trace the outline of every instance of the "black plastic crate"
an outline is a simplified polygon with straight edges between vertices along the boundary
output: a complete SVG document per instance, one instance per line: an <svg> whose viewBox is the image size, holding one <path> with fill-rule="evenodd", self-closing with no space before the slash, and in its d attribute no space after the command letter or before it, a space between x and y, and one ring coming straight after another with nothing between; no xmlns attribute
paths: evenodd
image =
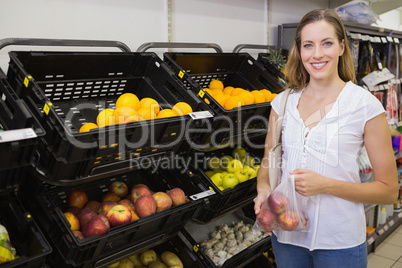
<svg viewBox="0 0 402 268"><path fill-rule="evenodd" d="M39 139L45 135L43 128L28 109L24 101L17 97L12 91L4 73L0 69L0 178L0 189L12 189L18 186L21 179L21 167L25 167L32 164Z"/></svg>
<svg viewBox="0 0 402 268"><path fill-rule="evenodd" d="M242 221L246 224L254 224L255 218L253 206L253 202L250 203L238 208L237 210L220 218L214 220L207 224L200 225L193 222L189 222L180 233L181 237L188 247L192 249L204 267L209 267L213 268L218 267L226 268L239 267L243 267L261 256L262 253L267 251L271 246L271 239L268 235L229 258L220 266L214 263L213 261L202 248L201 243L204 240L210 239L210 233L217 230L222 223L231 226L233 222L237 222Z"/></svg>
<svg viewBox="0 0 402 268"><path fill-rule="evenodd" d="M50 256L54 261L53 256L57 260L61 255L65 263L74 267L90 267L94 263L108 257L117 258L126 256L129 250L140 249L175 236L191 217L203 199L189 198L188 202L172 208L121 226L113 227L103 236L95 236L79 240L73 235L63 214L66 209L66 194L73 189L79 189L86 192L89 200L100 200L104 193L108 191L108 186L115 180L123 181L131 188L134 184L144 183L154 191L165 191L179 186L189 197L202 193L198 185L188 178L186 174L180 173L179 171L165 170L161 173L153 173L149 170L139 170L133 172L73 187L61 187L48 184L34 179L26 180L20 187L19 193L31 208L33 214L39 221L52 244L57 251L54 255Z"/></svg>
<svg viewBox="0 0 402 268"><path fill-rule="evenodd" d="M203 268L197 257L192 250L187 247L182 239L177 235L167 240L162 240L158 241L154 244L143 247L138 247L137 249L129 248L125 250L125 254L129 254L121 258L115 258L114 256L106 258L91 264L91 267L105 267L123 259L136 253L140 254L148 249L153 249L159 257L163 251L169 251L177 255L183 264L183 267L190 268Z"/></svg>
<svg viewBox="0 0 402 268"><path fill-rule="evenodd" d="M2 193L0 197L0 223L5 226L9 234L10 240L11 243L16 250L18 258L11 261L0 264L0 267L42 267L48 255L52 252L52 248L39 228L31 214L24 208L19 200L14 193Z"/></svg>
<svg viewBox="0 0 402 268"><path fill-rule="evenodd" d="M206 162L213 156L221 157L225 155L231 155L232 150L238 146L228 147L222 149L209 152L196 152L197 156L193 155L194 159L203 159L202 166L199 162L197 167L193 165L192 167L195 174L205 190L210 190L216 193L208 197L201 207L200 206L194 214L192 220L201 223L207 223L216 218L231 212L246 204L250 203L257 196L257 178L250 179L237 185L232 189L221 190L214 184L206 173ZM254 149L250 146L243 145L249 155L253 157L256 161L255 165L259 165L263 156L263 150L258 149Z"/></svg>
<svg viewBox="0 0 402 268"><path fill-rule="evenodd" d="M222 81L225 86L240 87L249 91L267 89L274 93L278 93L282 91L282 86L270 75L265 70L256 60L247 53L180 53L168 52L164 54L164 60L176 74L187 88L197 94L200 99L202 99L215 114L212 127L212 134L217 130L220 129L218 134L210 136L210 139L206 141L206 145L224 144L231 143L236 136L242 137L246 136L250 138L266 135L268 121L271 108L270 102L247 105L228 110L223 107L203 89L209 87L210 81L216 79ZM227 129L227 131L222 131L222 129Z"/></svg>
<svg viewBox="0 0 402 268"><path fill-rule="evenodd" d="M109 170L114 169L110 164L117 163L118 168L124 164L126 168L130 163L117 162L129 159L132 154L138 157L147 154L174 150L182 147L186 125L193 119L188 115L134 122L121 125L108 126L85 133L78 133L79 129L85 122L96 122L96 117L99 111L105 108L113 108L116 100L123 93L135 93L139 98L150 97L156 99L162 108L170 108L179 101L187 102L196 111L207 111L208 107L197 98L195 94L185 88L161 59L154 53L149 52L139 53L64 52L10 52L10 61L8 73L8 80L18 95L24 98L35 115L44 125L46 132L40 154L43 172L50 179L68 179L72 180L100 174L103 165ZM75 167L64 165L84 161L86 166ZM64 175L73 167L78 172L71 177ZM59 162L51 165L49 172L48 162Z"/></svg>

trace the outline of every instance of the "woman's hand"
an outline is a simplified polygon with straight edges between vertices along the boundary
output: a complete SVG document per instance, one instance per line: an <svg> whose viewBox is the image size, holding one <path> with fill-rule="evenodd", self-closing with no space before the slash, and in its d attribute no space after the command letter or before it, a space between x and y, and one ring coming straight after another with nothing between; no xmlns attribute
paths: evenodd
<svg viewBox="0 0 402 268"><path fill-rule="evenodd" d="M304 196L313 196L324 192L325 187L327 184L328 180L329 179L319 174L307 169L297 169L292 172L289 174L294 175L295 186L295 190L300 194Z"/></svg>
<svg viewBox="0 0 402 268"><path fill-rule="evenodd" d="M263 203L267 200L269 195L270 195L270 192L261 192L260 194L259 192L255 200L254 211L255 209L255 214L258 215L261 209Z"/></svg>

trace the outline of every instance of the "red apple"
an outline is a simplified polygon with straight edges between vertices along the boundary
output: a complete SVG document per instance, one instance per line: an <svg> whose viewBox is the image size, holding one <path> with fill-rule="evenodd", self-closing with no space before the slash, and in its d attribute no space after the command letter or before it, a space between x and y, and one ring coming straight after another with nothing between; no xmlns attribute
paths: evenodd
<svg viewBox="0 0 402 268"><path fill-rule="evenodd" d="M86 238L94 235L98 235L100 236L104 234L110 229L110 225L108 220L106 216L102 215L97 215L91 219L84 227L81 231L83 236Z"/></svg>
<svg viewBox="0 0 402 268"><path fill-rule="evenodd" d="M285 230L289 231L294 230L298 227L299 223L299 217L297 213L293 211L289 211L283 213L278 216L278 221L282 229Z"/></svg>
<svg viewBox="0 0 402 268"><path fill-rule="evenodd" d="M156 213L156 202L154 198L150 195L143 195L138 198L134 204L135 206L135 210L139 217L141 218L152 215L152 214Z"/></svg>
<svg viewBox="0 0 402 268"><path fill-rule="evenodd" d="M268 205L272 212L277 213L275 214L280 214L286 211L288 207L289 203L289 202L288 198L282 193L273 191L268 198Z"/></svg>
<svg viewBox="0 0 402 268"><path fill-rule="evenodd" d="M118 204L116 203L118 202L110 201L104 201L100 203L100 207L98 211L98 214L102 214L102 215L106 216L107 212L113 207Z"/></svg>
<svg viewBox="0 0 402 268"><path fill-rule="evenodd" d="M101 202L102 201L110 201L119 202L121 199L117 194L109 192L108 192L106 193L102 196Z"/></svg>
<svg viewBox="0 0 402 268"><path fill-rule="evenodd" d="M182 204L186 202L186 198L185 194L183 190L179 188L174 188L167 192L167 193L170 197L172 200L173 207L174 206L176 206Z"/></svg>
<svg viewBox="0 0 402 268"><path fill-rule="evenodd" d="M84 207L77 216L77 217L79 220L81 228L83 228L93 217L97 215L97 213L93 211L90 207Z"/></svg>
<svg viewBox="0 0 402 268"><path fill-rule="evenodd" d="M152 193L147 187L143 186L140 186L133 188L131 192L130 199L135 205L136 200L141 196L147 195L151 196L152 194Z"/></svg>
<svg viewBox="0 0 402 268"><path fill-rule="evenodd" d="M99 202L95 200L92 200L88 201L86 205L83 207L88 207L92 209L94 212L98 212L100 207L100 202Z"/></svg>
<svg viewBox="0 0 402 268"><path fill-rule="evenodd" d="M109 210L106 216L109 222L111 227L122 225L127 223L131 221L132 217L132 215L130 211L126 206L122 205L116 205Z"/></svg>
<svg viewBox="0 0 402 268"><path fill-rule="evenodd" d="M77 216L70 212L65 212L64 215L67 220L69 223L71 231L78 231L80 228L80 223Z"/></svg>
<svg viewBox="0 0 402 268"><path fill-rule="evenodd" d="M83 236L81 231L73 231L74 236L81 240L82 239L84 239L84 236Z"/></svg>
<svg viewBox="0 0 402 268"><path fill-rule="evenodd" d="M128 194L128 189L127 185L124 182L116 181L109 186L109 192L114 193L117 195L121 198L125 198Z"/></svg>
<svg viewBox="0 0 402 268"><path fill-rule="evenodd" d="M300 218L301 222L301 229L305 229L307 227L308 223L308 217L306 213L302 212L302 214Z"/></svg>
<svg viewBox="0 0 402 268"><path fill-rule="evenodd" d="M129 208L133 208L131 209L135 210L135 206L134 205L131 201L132 200L127 199L123 199L119 201L118 204L123 205Z"/></svg>
<svg viewBox="0 0 402 268"><path fill-rule="evenodd" d="M124 199L120 201L119 200L118 204L126 206L130 211L132 216L132 217L131 221L135 221L139 219L139 217L135 211L135 207L133 203L128 199Z"/></svg>
<svg viewBox="0 0 402 268"><path fill-rule="evenodd" d="M259 226L265 231L271 231L275 229L277 229L278 225L279 225L277 221L277 215L268 209L261 209L261 210L257 216L256 219Z"/></svg>
<svg viewBox="0 0 402 268"><path fill-rule="evenodd" d="M134 185L131 189L130 192L134 191L132 190L138 187L144 187L148 189L150 188L146 185L144 184L138 184Z"/></svg>
<svg viewBox="0 0 402 268"><path fill-rule="evenodd" d="M66 211L66 212L70 212L75 215L77 215L81 210L80 208L73 206L71 207L69 207Z"/></svg>
<svg viewBox="0 0 402 268"><path fill-rule="evenodd" d="M172 208L172 200L169 195L163 192L157 192L152 195L154 198L156 202L156 212L159 212L170 208L171 206Z"/></svg>
<svg viewBox="0 0 402 268"><path fill-rule="evenodd" d="M80 208L84 207L84 205L88 202L88 198L87 194L83 191L79 190L73 190L68 193L66 198L67 206L70 207L74 206Z"/></svg>

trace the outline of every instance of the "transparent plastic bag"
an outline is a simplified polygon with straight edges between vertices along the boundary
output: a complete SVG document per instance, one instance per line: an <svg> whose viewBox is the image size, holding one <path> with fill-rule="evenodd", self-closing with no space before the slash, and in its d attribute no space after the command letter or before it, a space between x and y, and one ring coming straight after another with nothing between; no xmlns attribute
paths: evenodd
<svg viewBox="0 0 402 268"><path fill-rule="evenodd" d="M309 227L309 222L307 214L305 210L308 204L308 197L304 197L297 193L295 189L294 176L290 175L287 180L282 180L275 190L274 190L263 204L254 224L253 229L256 232L261 231L266 232L274 230L299 231L308 231Z"/></svg>

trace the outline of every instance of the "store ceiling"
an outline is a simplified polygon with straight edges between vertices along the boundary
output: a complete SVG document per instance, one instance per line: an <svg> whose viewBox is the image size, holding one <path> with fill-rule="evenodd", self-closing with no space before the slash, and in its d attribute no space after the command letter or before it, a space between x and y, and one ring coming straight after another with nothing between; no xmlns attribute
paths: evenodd
<svg viewBox="0 0 402 268"><path fill-rule="evenodd" d="M401 11L402 11L402 0L371 0L370 2L369 0L369 5L374 12L379 15L389 11L397 9ZM329 8L336 8L349 2L352 2L349 0L329 0Z"/></svg>

